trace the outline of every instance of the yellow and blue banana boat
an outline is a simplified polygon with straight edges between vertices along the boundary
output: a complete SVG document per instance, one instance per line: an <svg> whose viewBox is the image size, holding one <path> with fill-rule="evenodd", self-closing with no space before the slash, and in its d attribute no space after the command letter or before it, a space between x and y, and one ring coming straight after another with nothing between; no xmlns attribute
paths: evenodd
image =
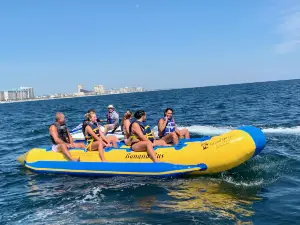
<svg viewBox="0 0 300 225"><path fill-rule="evenodd" d="M155 147L156 156L160 162L154 164L145 152L134 152L122 142L119 142L118 148L105 148L105 157L108 162L101 162L97 151L88 151L85 149L70 149L71 156L80 157L80 162L76 162L68 161L62 153L54 152L49 148L34 148L22 155L18 157L18 161L23 164L26 168L39 173L53 173L68 174L86 176L118 176L122 175L143 176L161 176L166 177L170 176L197 175L219 173L236 167L260 153L266 145L266 137L260 129L252 126L244 126L218 136L198 138L184 139L180 140L179 144L172 146Z"/></svg>

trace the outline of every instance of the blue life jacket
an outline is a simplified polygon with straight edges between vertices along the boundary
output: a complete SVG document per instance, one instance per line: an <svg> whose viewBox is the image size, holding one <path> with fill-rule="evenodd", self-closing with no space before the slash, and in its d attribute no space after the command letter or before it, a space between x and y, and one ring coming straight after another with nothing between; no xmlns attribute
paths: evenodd
<svg viewBox="0 0 300 225"><path fill-rule="evenodd" d="M175 126L176 126L175 122L173 118L169 118L171 119L168 119L166 126L164 129L162 133L162 136L165 136L170 133L175 132ZM164 120L165 120L165 118L161 118Z"/></svg>

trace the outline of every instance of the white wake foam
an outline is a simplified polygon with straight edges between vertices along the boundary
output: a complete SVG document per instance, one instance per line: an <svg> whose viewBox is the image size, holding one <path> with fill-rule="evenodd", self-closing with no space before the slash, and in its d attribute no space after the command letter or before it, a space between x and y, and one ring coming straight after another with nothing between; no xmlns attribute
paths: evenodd
<svg viewBox="0 0 300 225"><path fill-rule="evenodd" d="M222 134L228 132L234 128L230 127L220 127L208 126L192 125L193 126L186 127L189 131L189 132L197 134L210 135L217 135ZM179 129L185 128L183 127L179 127Z"/></svg>
<svg viewBox="0 0 300 225"><path fill-rule="evenodd" d="M280 134L293 134L300 135L300 126L294 126L296 127L286 128L282 127L274 128L269 128L263 129L263 132L267 133Z"/></svg>
<svg viewBox="0 0 300 225"><path fill-rule="evenodd" d="M193 126L188 126L186 127L182 126L178 126L178 129L182 129L187 128L189 131L191 133L205 135L217 135L225 133L233 129L234 128L228 127L219 127L207 126L195 125L191 125ZM154 132L157 136L158 132L158 128L156 125L153 129Z"/></svg>
<svg viewBox="0 0 300 225"><path fill-rule="evenodd" d="M186 126L188 127L181 126L177 127L180 129L187 128L189 131L191 133L203 135L210 135L208 136L219 135L228 132L231 130L236 129L236 127L221 127L206 125L193 125L191 126ZM290 127L264 128L261 130L265 133L272 134L287 134L300 135L300 126L294 126L296 127ZM157 127L158 126L154 127L155 133L157 133Z"/></svg>
<svg viewBox="0 0 300 225"><path fill-rule="evenodd" d="M100 192L102 192L102 188L98 187L94 187L92 190L92 193L89 194L84 197L83 202L91 200L98 199L100 195L100 199L103 199L105 196Z"/></svg>
<svg viewBox="0 0 300 225"><path fill-rule="evenodd" d="M224 181L228 183L232 184L236 186L243 186L247 187L260 186L264 183L264 179L261 178L261 179L254 181L236 181L231 177L224 177L223 180Z"/></svg>
<svg viewBox="0 0 300 225"><path fill-rule="evenodd" d="M190 133L210 136L219 135L230 131L231 130L236 129L236 127L217 126L205 125L193 125L189 126L178 126L179 129L187 128L188 129ZM284 127L264 128L261 130L265 133L274 134L287 134L300 135L300 126L296 126L294 127ZM158 128L156 125L153 129L153 130L156 136L158 135ZM75 129L76 128L72 129L75 130Z"/></svg>

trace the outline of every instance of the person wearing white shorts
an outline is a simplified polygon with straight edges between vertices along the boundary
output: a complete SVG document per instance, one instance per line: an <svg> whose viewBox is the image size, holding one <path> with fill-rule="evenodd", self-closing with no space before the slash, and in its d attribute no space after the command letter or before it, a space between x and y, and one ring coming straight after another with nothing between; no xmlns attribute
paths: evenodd
<svg viewBox="0 0 300 225"><path fill-rule="evenodd" d="M61 152L70 160L75 161L79 161L79 158L75 158L70 154L69 149L72 148L85 148L85 145L82 143L74 143L65 123L65 118L63 113L58 112L57 114L56 112L56 119L55 123L51 124L49 128L50 137L52 141L52 151L57 152Z"/></svg>

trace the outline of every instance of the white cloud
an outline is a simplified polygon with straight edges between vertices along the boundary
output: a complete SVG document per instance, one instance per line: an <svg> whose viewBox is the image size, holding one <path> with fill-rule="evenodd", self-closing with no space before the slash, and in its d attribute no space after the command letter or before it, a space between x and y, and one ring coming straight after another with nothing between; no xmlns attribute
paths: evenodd
<svg viewBox="0 0 300 225"><path fill-rule="evenodd" d="M282 54L292 52L297 50L300 49L300 3L295 3L297 4L292 5L285 9L281 10L279 17L279 23L277 27L278 32L281 37L281 43L279 43L274 47L277 52Z"/></svg>

